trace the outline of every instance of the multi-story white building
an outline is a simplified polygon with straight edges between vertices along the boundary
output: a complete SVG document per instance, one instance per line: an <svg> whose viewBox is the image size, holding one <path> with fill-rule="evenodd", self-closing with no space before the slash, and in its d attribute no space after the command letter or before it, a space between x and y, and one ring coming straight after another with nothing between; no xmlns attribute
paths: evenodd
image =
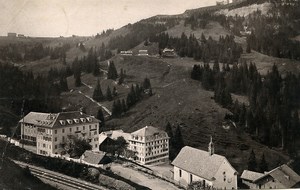
<svg viewBox="0 0 300 190"><path fill-rule="evenodd" d="M98 149L98 145L99 121L92 116L83 113L78 111L72 112L63 112L54 114L50 113L45 113L31 112L19 121L21 125L21 135L23 140L30 141L36 143L37 154L45 155L58 154L62 154L64 150L60 147L67 141L68 137L72 135L81 138L87 139L90 143L93 149Z"/></svg>
<svg viewBox="0 0 300 190"><path fill-rule="evenodd" d="M160 162L167 162L169 159L169 138L167 133L166 132L154 127L150 126L147 126L143 128L132 133L131 134L128 141L129 141L129 149L135 152L136 152L136 161L142 164L152 164Z"/></svg>

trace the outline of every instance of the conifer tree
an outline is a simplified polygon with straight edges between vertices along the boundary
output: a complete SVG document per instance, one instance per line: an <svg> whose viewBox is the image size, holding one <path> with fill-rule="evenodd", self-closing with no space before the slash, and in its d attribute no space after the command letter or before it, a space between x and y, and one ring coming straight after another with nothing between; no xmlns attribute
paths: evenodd
<svg viewBox="0 0 300 190"><path fill-rule="evenodd" d="M175 129L174 139L173 144L174 142L174 147L178 153L184 146L184 143L181 131L180 126L177 126L176 131Z"/></svg>
<svg viewBox="0 0 300 190"><path fill-rule="evenodd" d="M107 86L106 97L108 101L112 101L113 98L112 95L111 91L109 86Z"/></svg>
<svg viewBox="0 0 300 190"><path fill-rule="evenodd" d="M110 61L109 64L107 78L109 79L113 79L114 80L118 78L118 74L115 66L113 61Z"/></svg>
<svg viewBox="0 0 300 190"><path fill-rule="evenodd" d="M105 122L104 115L102 109L103 108L99 108L97 113L97 117L96 118L101 121L99 126L99 130L100 132L100 128L102 130L101 128L105 127Z"/></svg>
<svg viewBox="0 0 300 190"><path fill-rule="evenodd" d="M96 86L93 93L93 99L99 102L100 100L101 102L104 98L101 88L99 78L96 85Z"/></svg>
<svg viewBox="0 0 300 190"><path fill-rule="evenodd" d="M265 158L264 154L263 154L260 161L259 166L259 172L263 173L267 171L268 171L268 165L265 159Z"/></svg>
<svg viewBox="0 0 300 190"><path fill-rule="evenodd" d="M256 171L257 166L256 157L254 152L253 149L252 150L248 159L248 170L252 171Z"/></svg>
<svg viewBox="0 0 300 190"><path fill-rule="evenodd" d="M122 111L125 112L127 111L127 107L126 103L124 99L123 98L121 103L122 105Z"/></svg>

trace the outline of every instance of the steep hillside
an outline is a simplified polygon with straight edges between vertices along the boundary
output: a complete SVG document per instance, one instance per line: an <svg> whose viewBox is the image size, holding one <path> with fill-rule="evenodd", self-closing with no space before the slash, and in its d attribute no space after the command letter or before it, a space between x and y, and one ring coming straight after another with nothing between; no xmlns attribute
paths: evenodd
<svg viewBox="0 0 300 190"><path fill-rule="evenodd" d="M47 190L54 190L55 188L45 184L37 178L32 175L27 171L26 170L21 168L17 165L11 161L7 159L3 159L3 164L0 159L0 166L3 166L0 170L0 189L14 190L17 189L27 189L38 190L42 189Z"/></svg>
<svg viewBox="0 0 300 190"><path fill-rule="evenodd" d="M226 16L230 16L235 17L236 15L241 16L247 17L248 16L254 12L259 11L261 11L262 16L263 15L267 15L269 11L273 6L273 4L269 3L264 3L262 4L254 4L247 6L234 9L223 9L216 12L216 14L222 14Z"/></svg>
<svg viewBox="0 0 300 190"><path fill-rule="evenodd" d="M171 28L166 31L170 36L175 37L180 37L182 33L184 33L188 36L190 36L192 33L199 40L202 34L202 33L207 37L211 36L213 40L219 40L219 38L222 34L222 36L230 35L230 32L229 32L217 22L209 22L205 28L204 29L198 28L194 30L191 29L190 25L184 26L184 21L181 21L180 24L177 25L172 28Z"/></svg>

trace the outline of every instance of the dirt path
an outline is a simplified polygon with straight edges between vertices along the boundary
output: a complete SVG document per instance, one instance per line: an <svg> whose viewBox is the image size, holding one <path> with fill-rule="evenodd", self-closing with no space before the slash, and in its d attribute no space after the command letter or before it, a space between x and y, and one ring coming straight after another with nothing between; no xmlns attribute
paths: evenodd
<svg viewBox="0 0 300 190"><path fill-rule="evenodd" d="M96 104L100 107L111 116L112 114L112 113L108 108L96 101L94 99L87 95L82 93L81 91L78 91L78 93L83 95L88 99Z"/></svg>

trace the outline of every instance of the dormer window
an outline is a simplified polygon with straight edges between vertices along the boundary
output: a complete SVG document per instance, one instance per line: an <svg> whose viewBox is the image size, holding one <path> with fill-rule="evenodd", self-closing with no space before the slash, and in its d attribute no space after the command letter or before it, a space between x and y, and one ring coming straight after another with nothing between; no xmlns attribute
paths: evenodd
<svg viewBox="0 0 300 190"><path fill-rule="evenodd" d="M73 119L75 123L79 123L79 119Z"/></svg>
<svg viewBox="0 0 300 190"><path fill-rule="evenodd" d="M84 118L80 118L81 122L85 123L86 121L86 119Z"/></svg>
<svg viewBox="0 0 300 190"><path fill-rule="evenodd" d="M88 117L87 118L88 122L92 122L92 118Z"/></svg>
<svg viewBox="0 0 300 190"><path fill-rule="evenodd" d="M61 125L65 125L66 124L65 120L59 120L59 121Z"/></svg>
<svg viewBox="0 0 300 190"><path fill-rule="evenodd" d="M67 119L68 124L73 124L73 121L69 119Z"/></svg>

